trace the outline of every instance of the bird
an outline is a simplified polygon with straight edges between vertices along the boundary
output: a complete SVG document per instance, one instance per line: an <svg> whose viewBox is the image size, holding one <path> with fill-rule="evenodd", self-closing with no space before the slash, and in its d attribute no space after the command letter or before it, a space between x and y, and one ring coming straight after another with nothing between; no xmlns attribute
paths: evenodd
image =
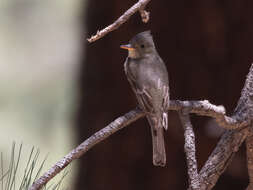
<svg viewBox="0 0 253 190"><path fill-rule="evenodd" d="M153 164L156 166L160 166L162 167L166 165L166 155L164 139L164 129L167 130L168 120L167 108L169 104L169 83L168 72L166 66L164 62L159 55L155 47L152 35L150 30L139 33L132 38L127 45L121 45L120 47L128 50L128 56L124 64L124 70L127 78L137 98L138 103L138 107L146 113L146 117L151 128L152 139L153 149Z"/></svg>

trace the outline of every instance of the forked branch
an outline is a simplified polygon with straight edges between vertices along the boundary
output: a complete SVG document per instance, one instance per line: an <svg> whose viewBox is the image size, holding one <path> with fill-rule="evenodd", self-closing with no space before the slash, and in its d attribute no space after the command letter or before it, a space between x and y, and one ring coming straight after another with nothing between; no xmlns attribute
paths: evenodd
<svg viewBox="0 0 253 190"><path fill-rule="evenodd" d="M112 134L124 127L137 120L140 118L145 116L145 113L137 108L122 116L121 116L104 128L97 132L86 140L76 148L74 149L61 160L57 163L37 180L34 183L29 190L38 190L57 174L61 171L70 163L74 160L81 157L84 154L91 148L95 145L108 137ZM168 110L172 110L177 111L184 110L184 109L189 111L189 113L194 113L200 115L210 116L217 119L223 117L229 119L227 120L232 120L240 126L241 124L236 122L231 118L225 115L225 109L221 106L216 106L211 104L207 101L187 101L171 100L168 106ZM224 119L226 126L229 125Z"/></svg>
<svg viewBox="0 0 253 190"><path fill-rule="evenodd" d="M227 116L223 106L217 106L213 105L206 100L202 101L186 101L172 100L168 106L168 110L178 111L185 131L185 150L187 155L188 171L190 183L190 189L210 190L215 185L219 177L224 171L243 142L246 138L248 165L248 170L250 178L250 182L247 190L253 190L253 152L253 134L249 127L250 124L253 117L253 66L251 66L250 71L248 75L239 101L234 113L231 117ZM62 159L49 169L46 173L33 183L29 190L39 190L51 179L66 167L69 163L85 154L88 150L117 131L144 116L146 114L137 108L118 118L107 126L94 134L73 150ZM197 163L195 155L195 150L194 133L190 122L189 113L194 113L198 115L207 116L214 118L220 126L230 130L225 132L214 150L203 167L198 174L197 167ZM110 32L114 31L124 23L134 14L139 11L143 22L148 22L149 18L149 13L145 9L146 5L152 0L140 0L129 9L113 23L95 34L87 40L91 43L103 37Z"/></svg>
<svg viewBox="0 0 253 190"><path fill-rule="evenodd" d="M239 149L239 148L243 142L249 134L249 128L244 128L246 129L230 131L232 130L227 131L223 134L216 147L211 154L199 173L200 181L200 190L209 190L213 188L220 176L225 170L232 160L232 159L234 155Z"/></svg>

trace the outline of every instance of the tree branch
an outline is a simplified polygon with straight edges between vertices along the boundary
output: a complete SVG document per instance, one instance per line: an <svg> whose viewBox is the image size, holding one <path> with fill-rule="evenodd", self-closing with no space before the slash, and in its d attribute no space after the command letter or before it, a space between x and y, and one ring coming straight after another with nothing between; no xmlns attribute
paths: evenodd
<svg viewBox="0 0 253 190"><path fill-rule="evenodd" d="M197 166L196 153L195 140L195 136L190 119L188 111L183 110L178 112L184 130L184 134L185 142L184 148L186 155L186 159L188 168L189 184L191 190L199 190L200 186L200 184Z"/></svg>
<svg viewBox="0 0 253 190"><path fill-rule="evenodd" d="M245 84L241 92L241 96L235 109L233 116L237 121L248 121L252 119L253 117L253 64L252 64L249 70L249 72L246 78Z"/></svg>
<svg viewBox="0 0 253 190"><path fill-rule="evenodd" d="M234 155L238 150L244 140L246 139L247 151L248 170L250 182L246 190L253 190L253 135L249 128L250 123L253 116L253 66L252 64L238 103L233 115L230 117L226 116L225 110L223 106L215 106L206 101L170 101L170 105L168 105L168 110L174 110L179 112L179 115L185 131L185 149L187 160L189 180L190 180L190 189L210 190L215 185L219 177L225 170L231 161ZM231 129L223 134L219 142L198 175L197 164L195 153L196 152L194 138L194 134L190 120L189 113L194 113L198 115L213 117L220 126L227 129ZM85 153L90 148L111 134L109 124L109 129L105 130L106 135L102 134L100 137L100 132L104 130L105 128L93 135L54 166L38 180L34 184L30 189L31 190L39 189L41 187L45 184L63 168L76 158L71 155L75 153L79 157ZM129 9L112 24L102 30L97 32L98 33L87 40L91 43L101 38L110 32L115 30L128 20L133 14L139 11L143 22L148 22L149 18L149 13L145 11L145 7L150 0L139 0L136 4ZM116 121L113 133L141 117L145 115L141 110L133 110L135 114L130 116L130 123L128 120L124 120L125 124L121 123L119 128ZM96 139L90 147L82 146L87 140L89 143L89 139ZM68 160L68 155L71 159ZM48 180L43 180L48 177ZM66 159L68 162L65 164Z"/></svg>
<svg viewBox="0 0 253 190"><path fill-rule="evenodd" d="M227 131L223 134L216 147L210 156L205 164L202 168L200 172L200 190L210 190L216 183L219 177L225 170L232 160L232 159L234 155L239 149L239 148L244 140L245 140L249 133L249 128L245 128L239 131L237 130L230 131L232 130Z"/></svg>
<svg viewBox="0 0 253 190"><path fill-rule="evenodd" d="M225 116L225 110L223 106L217 106L213 105L206 100L202 101L187 101L171 100L167 109L181 112L180 118L185 129L185 146L187 157L187 161L189 170L190 186L197 189L200 179L200 189L211 189L216 183L219 177L224 171L232 159L233 156L238 150L243 141L251 134L251 135L247 140L248 164L250 179L250 183L247 190L251 190L252 186L252 152L251 152L253 141L252 133L249 128L241 128L248 126L253 115L253 66L251 66L249 73L235 112L232 117ZM137 108L122 116L118 118L107 126L94 134L73 150L46 172L46 173L33 183L29 190L39 190L51 179L67 166L71 162L76 159L79 158L95 145L108 137L112 134L140 118L145 116L144 112ZM197 164L195 154L194 133L190 122L189 113L194 113L198 115L209 116L215 118L216 120L222 127L230 129L237 129L235 130L231 130L224 133L215 149L210 156L198 175L197 170ZM188 112L183 114L182 110Z"/></svg>
<svg viewBox="0 0 253 190"><path fill-rule="evenodd" d="M229 117L225 115L225 108L222 106L216 106L212 104L207 100L199 101L185 101L173 100L175 101L170 101L170 104L168 110L175 110L177 111L182 109L183 108L189 110L190 113L194 113L198 115L207 116L214 118L218 124L222 127L226 129L236 129L245 127L249 125L250 121L249 119L247 120L240 120L240 118L235 115L236 116Z"/></svg>
<svg viewBox="0 0 253 190"><path fill-rule="evenodd" d="M51 168L45 173L37 180L33 183L29 190L38 190L42 188L45 184L57 174L61 171L74 160L79 158L95 145L108 137L114 133L145 115L142 111L137 108L137 109L133 110L118 118L112 122L104 128L97 132L86 140L76 148L74 149L62 159L59 161Z"/></svg>
<svg viewBox="0 0 253 190"><path fill-rule="evenodd" d="M121 26L124 23L134 14L138 11L140 12L142 19L143 22L148 22L149 18L149 13L144 10L146 6L149 2L151 0L140 0L129 9L121 16L114 22L110 25L100 31L97 31L97 33L89 38L87 39L90 43L95 41L103 37L110 32L114 31L115 30Z"/></svg>
<svg viewBox="0 0 253 190"><path fill-rule="evenodd" d="M142 20L145 24L146 23L148 22L150 17L150 13L146 11L146 10L141 8L139 11L142 18Z"/></svg>
<svg viewBox="0 0 253 190"><path fill-rule="evenodd" d="M37 180L34 183L29 190L38 190L57 174L66 167L69 163L78 158L79 158L95 145L108 137L112 134L124 127L144 116L145 114L144 112L138 109L135 109L122 116L118 118L107 126L94 134L73 150L57 163ZM185 109L189 111L189 113L194 113L200 115L209 116L214 118L218 121L219 118L228 118L224 122L225 126L230 125L229 123L226 123L226 121L234 121L231 123L241 126L243 125L233 119L225 115L225 111L223 106L216 106L211 104L207 101L187 101L171 100L168 106L168 110L181 111L179 110Z"/></svg>

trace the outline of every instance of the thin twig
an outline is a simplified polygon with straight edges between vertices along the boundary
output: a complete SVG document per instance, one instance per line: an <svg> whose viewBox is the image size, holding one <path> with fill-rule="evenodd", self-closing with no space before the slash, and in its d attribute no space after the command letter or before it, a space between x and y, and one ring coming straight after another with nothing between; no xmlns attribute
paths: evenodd
<svg viewBox="0 0 253 190"><path fill-rule="evenodd" d="M130 8L121 16L114 22L110 25L100 31L97 31L97 33L89 38L87 39L90 43L95 41L103 37L110 32L114 31L115 30L121 26L124 23L134 14L138 11L140 11L143 22L148 22L149 18L149 13L144 10L147 4L150 0L140 0Z"/></svg>
<svg viewBox="0 0 253 190"><path fill-rule="evenodd" d="M148 22L150 17L150 13L144 9L140 9L139 11L142 18L142 20L145 24L146 23Z"/></svg>
<svg viewBox="0 0 253 190"><path fill-rule="evenodd" d="M195 140L195 136L190 119L188 111L183 110L178 112L182 125L184 129L184 133L185 141L184 149L186 154L186 159L188 168L189 184L191 190L199 190L200 184L197 166L196 153Z"/></svg>

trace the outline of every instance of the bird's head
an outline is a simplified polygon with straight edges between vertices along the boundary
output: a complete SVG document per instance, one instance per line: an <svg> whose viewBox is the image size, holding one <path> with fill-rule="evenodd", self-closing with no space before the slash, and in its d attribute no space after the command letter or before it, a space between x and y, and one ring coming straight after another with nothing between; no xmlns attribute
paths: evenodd
<svg viewBox="0 0 253 190"><path fill-rule="evenodd" d="M121 45L120 47L124 49L127 49L129 53L129 57L131 58L135 58L135 59L144 57L155 51L155 48L152 36L150 32L151 31L145 31L143 32L142 32L133 37L130 41L129 44L125 45Z"/></svg>

